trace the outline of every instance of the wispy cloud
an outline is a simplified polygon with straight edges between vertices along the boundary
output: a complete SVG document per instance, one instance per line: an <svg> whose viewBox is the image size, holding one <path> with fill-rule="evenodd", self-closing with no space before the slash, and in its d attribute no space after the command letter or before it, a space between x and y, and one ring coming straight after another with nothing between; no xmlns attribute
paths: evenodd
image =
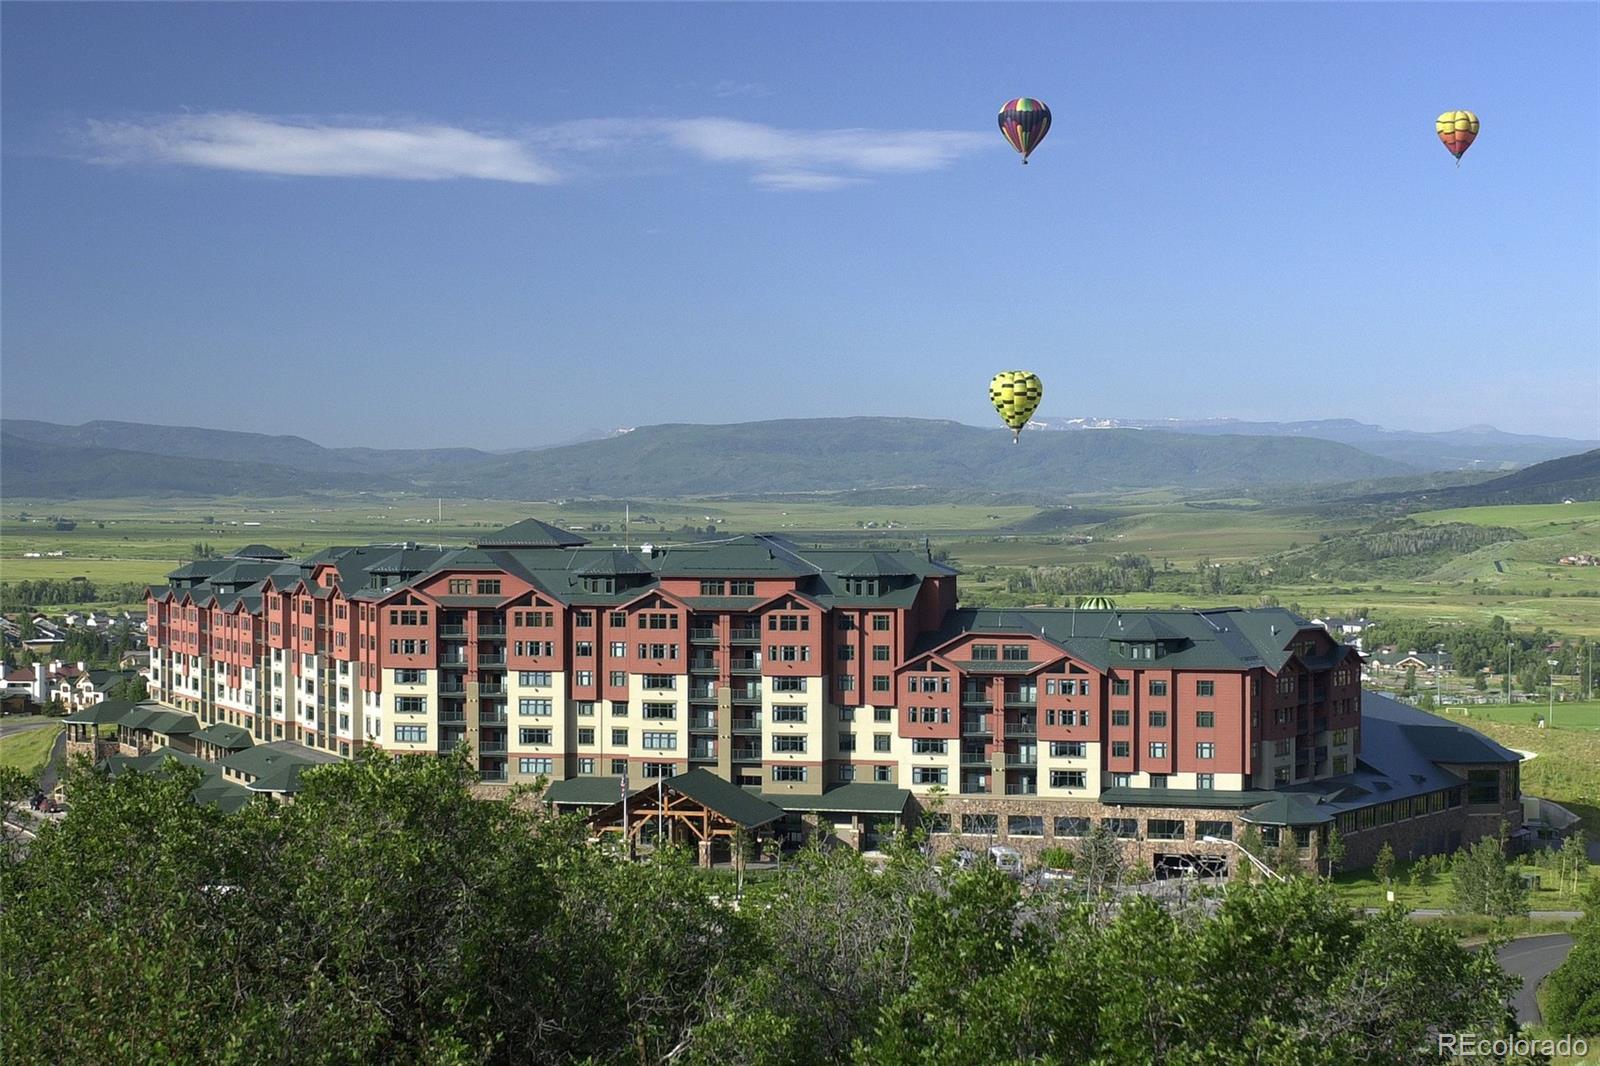
<svg viewBox="0 0 1600 1066"><path fill-rule="evenodd" d="M305 122L239 113L213 113L175 116L141 121L90 121L86 130L92 159L105 163L164 163L289 176L366 177L419 180L466 178L548 185L560 179L554 167L535 157L525 143L512 138L441 125L360 125Z"/></svg>
<svg viewBox="0 0 1600 1066"><path fill-rule="evenodd" d="M746 164L756 168L752 180L770 188L837 188L863 175L928 171L947 166L958 158L988 145L990 139L975 132L930 130L892 131L861 129L819 130L788 130L752 122L719 118L667 120L660 124L674 145L710 161Z"/></svg>
<svg viewBox="0 0 1600 1066"><path fill-rule="evenodd" d="M238 113L207 113L121 121L90 121L85 129L89 159L104 164L161 163L290 176L367 177L420 180L465 178L549 185L580 171L601 172L613 165L635 172L664 169L685 155L706 163L743 168L756 187L777 191L833 191L883 176L937 170L990 145L990 138L970 131L841 129L797 130L726 118L574 120L508 135L440 125L316 121Z"/></svg>

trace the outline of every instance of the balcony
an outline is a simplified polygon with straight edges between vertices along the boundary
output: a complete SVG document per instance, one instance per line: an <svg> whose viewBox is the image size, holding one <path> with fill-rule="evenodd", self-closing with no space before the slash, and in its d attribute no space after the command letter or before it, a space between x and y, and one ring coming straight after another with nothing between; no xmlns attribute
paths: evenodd
<svg viewBox="0 0 1600 1066"><path fill-rule="evenodd" d="M744 627L733 629L730 634L731 643L738 645L759 645L761 641L761 632L758 627Z"/></svg>
<svg viewBox="0 0 1600 1066"><path fill-rule="evenodd" d="M1014 708L1023 708L1030 709L1037 706L1037 695L1031 696L1007 693L1004 702L1004 706L1009 709Z"/></svg>
<svg viewBox="0 0 1600 1066"><path fill-rule="evenodd" d="M715 701L717 697L717 691L714 685L699 684L690 686L688 699L696 701Z"/></svg>
<svg viewBox="0 0 1600 1066"><path fill-rule="evenodd" d="M715 760L717 756L715 744L694 744L690 746L689 758L693 760Z"/></svg>
<svg viewBox="0 0 1600 1066"><path fill-rule="evenodd" d="M479 695L484 697L503 696L507 694L507 689L503 682L498 679L492 682L481 682L479 688Z"/></svg>
<svg viewBox="0 0 1600 1066"><path fill-rule="evenodd" d="M761 690L758 686L733 689L731 699L736 704L759 704L761 700Z"/></svg>
<svg viewBox="0 0 1600 1066"><path fill-rule="evenodd" d="M457 682L450 684L440 684L438 691L440 695L445 696L453 695L460 696L466 694L466 687L464 683Z"/></svg>
<svg viewBox="0 0 1600 1066"><path fill-rule="evenodd" d="M1034 738L1037 734L1037 723L1032 719L1015 722L1007 722L1005 726L1005 736L1009 738Z"/></svg>
<svg viewBox="0 0 1600 1066"><path fill-rule="evenodd" d="M459 653L450 653L442 654L439 658L439 663L441 667L448 668L465 668L468 664L468 659L464 651Z"/></svg>
<svg viewBox="0 0 1600 1066"><path fill-rule="evenodd" d="M993 730L989 716L976 716L972 717L964 716L961 722L961 732L963 736L985 736L992 735Z"/></svg>
<svg viewBox="0 0 1600 1066"><path fill-rule="evenodd" d="M448 710L441 709L439 713L438 720L441 724L465 723L466 717L464 709Z"/></svg>
<svg viewBox="0 0 1600 1066"><path fill-rule="evenodd" d="M501 624L499 625L479 625L477 629L477 637L480 639L504 639L507 634L507 629L505 625Z"/></svg>
<svg viewBox="0 0 1600 1066"><path fill-rule="evenodd" d="M466 627L462 624L441 624L438 628L438 635L442 638L461 638L466 636Z"/></svg>
<svg viewBox="0 0 1600 1066"><path fill-rule="evenodd" d="M486 741L480 744L479 750L480 754L487 755L495 755L504 756L507 750L505 740L498 741Z"/></svg>
<svg viewBox="0 0 1600 1066"><path fill-rule="evenodd" d="M762 727L760 716L750 716L740 717L736 716L732 720L732 730L736 733L760 732Z"/></svg>
<svg viewBox="0 0 1600 1066"><path fill-rule="evenodd" d="M744 674L759 673L761 666L759 657L737 657L732 660L731 669L734 674Z"/></svg>
<svg viewBox="0 0 1600 1066"><path fill-rule="evenodd" d="M991 762L991 756L983 751L975 751L963 750L960 754L960 766L988 766Z"/></svg>
<svg viewBox="0 0 1600 1066"><path fill-rule="evenodd" d="M736 744L732 747L731 758L733 762L760 762L762 758L762 753L759 745L751 746L744 746Z"/></svg>
<svg viewBox="0 0 1600 1066"><path fill-rule="evenodd" d="M717 727L716 714L690 714L688 728L692 730L715 730Z"/></svg>
<svg viewBox="0 0 1600 1066"><path fill-rule="evenodd" d="M1037 794L1037 782L1030 779L1022 781L1006 783L1005 791L1007 795L1032 795Z"/></svg>
<svg viewBox="0 0 1600 1066"><path fill-rule="evenodd" d="M969 692L965 691L960 694L962 707L983 708L992 708L992 702L986 692Z"/></svg>
<svg viewBox="0 0 1600 1066"><path fill-rule="evenodd" d="M507 713L503 708L495 710L480 710L478 720L481 725L490 725L495 724L504 725L507 721Z"/></svg>
<svg viewBox="0 0 1600 1066"><path fill-rule="evenodd" d="M964 795L983 795L992 794L992 789L990 781L987 777L975 777L969 776L962 779L960 785L960 793Z"/></svg>
<svg viewBox="0 0 1600 1066"><path fill-rule="evenodd" d="M690 658L689 665L690 672L706 672L715 673L719 672L719 667L715 658L703 657Z"/></svg>
<svg viewBox="0 0 1600 1066"><path fill-rule="evenodd" d="M498 653L480 654L477 658L477 664L480 666L504 666L507 661L506 656L503 651Z"/></svg>
<svg viewBox="0 0 1600 1066"><path fill-rule="evenodd" d="M1007 767L1035 767L1038 763L1038 755L1036 750L1026 752L1008 752L1005 757L1005 763Z"/></svg>
<svg viewBox="0 0 1600 1066"><path fill-rule="evenodd" d="M479 771L479 777L482 782L505 782L507 779L507 772L505 766L502 764L497 766L484 768Z"/></svg>
<svg viewBox="0 0 1600 1066"><path fill-rule="evenodd" d="M719 638L714 628L694 628L689 630L689 638L692 643L717 643Z"/></svg>

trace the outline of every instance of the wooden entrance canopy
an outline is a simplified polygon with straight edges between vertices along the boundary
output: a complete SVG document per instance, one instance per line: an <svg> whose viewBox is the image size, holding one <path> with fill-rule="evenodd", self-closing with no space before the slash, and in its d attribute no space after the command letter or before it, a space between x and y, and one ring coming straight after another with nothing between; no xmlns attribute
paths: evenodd
<svg viewBox="0 0 1600 1066"><path fill-rule="evenodd" d="M623 833L631 847L649 825L660 825L666 841L698 844L702 863L708 862L711 842L719 837L731 840L741 832L754 836L765 827L785 816L785 811L706 770L698 768L631 792L627 801L627 824L623 820L624 804L620 800L595 811L589 818L589 825L597 831Z"/></svg>

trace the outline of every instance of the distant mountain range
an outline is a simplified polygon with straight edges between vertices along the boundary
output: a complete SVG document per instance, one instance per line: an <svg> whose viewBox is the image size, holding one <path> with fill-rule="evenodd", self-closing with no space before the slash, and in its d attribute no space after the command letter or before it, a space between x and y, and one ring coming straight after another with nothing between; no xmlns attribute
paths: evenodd
<svg viewBox="0 0 1600 1066"><path fill-rule="evenodd" d="M1149 430L1197 435L1234 435L1307 437L1349 444L1371 454L1392 459L1423 470L1509 469L1600 447L1600 440L1585 440L1507 433L1483 424L1450 431L1428 432L1390 429L1349 419L1279 422L1247 421L1227 418L1194 420L1166 419L1052 418L1039 420L1034 424L1041 429L1076 431L1115 429Z"/></svg>
<svg viewBox="0 0 1600 1066"><path fill-rule="evenodd" d="M61 498L156 494L284 495L307 491L400 491L534 500L573 497L663 497L723 494L825 493L918 488L946 494L1023 493L1040 500L1065 494L1155 488L1205 492L1372 481L1422 473L1420 467L1346 443L1299 433L1150 431L1146 428L1107 428L1097 432L1029 432L1014 446L1008 432L945 421L905 418L837 418L763 421L728 425L650 425L579 443L499 454L468 448L417 450L324 447L301 437L105 421L69 426L31 420L0 421L0 476L10 497Z"/></svg>
<svg viewBox="0 0 1600 1066"><path fill-rule="evenodd" d="M1406 474L1410 468L1339 443L1307 439L1118 431L1092 434L1031 433L1014 446L1007 431L903 417L765 421L728 425L651 425L595 441L498 455L466 448L433 451L325 448L303 438L115 422L67 426L23 419L0 422L0 463L8 496L105 496L144 493L249 493L358 488L530 499L582 496L666 496L836 491L920 486L940 490L1022 491L1041 495L1165 486L1195 491L1287 483L1313 484Z"/></svg>
<svg viewBox="0 0 1600 1066"><path fill-rule="evenodd" d="M1472 484L1433 489L1423 492L1387 494L1367 497L1366 501L1401 505L1405 509L1436 509L1507 504L1561 503L1568 501L1587 501L1600 499L1600 448L1543 462L1493 479Z"/></svg>

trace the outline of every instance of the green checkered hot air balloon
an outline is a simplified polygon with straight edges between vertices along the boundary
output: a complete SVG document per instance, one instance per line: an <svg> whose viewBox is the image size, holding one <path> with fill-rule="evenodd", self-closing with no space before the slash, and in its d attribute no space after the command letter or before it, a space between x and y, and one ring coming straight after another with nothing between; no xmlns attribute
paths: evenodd
<svg viewBox="0 0 1600 1066"><path fill-rule="evenodd" d="M1041 380L1034 372L1019 370L999 372L990 382L990 399L1005 424L1013 430L1015 444L1018 440L1021 429L1025 427L1042 400L1043 388Z"/></svg>

